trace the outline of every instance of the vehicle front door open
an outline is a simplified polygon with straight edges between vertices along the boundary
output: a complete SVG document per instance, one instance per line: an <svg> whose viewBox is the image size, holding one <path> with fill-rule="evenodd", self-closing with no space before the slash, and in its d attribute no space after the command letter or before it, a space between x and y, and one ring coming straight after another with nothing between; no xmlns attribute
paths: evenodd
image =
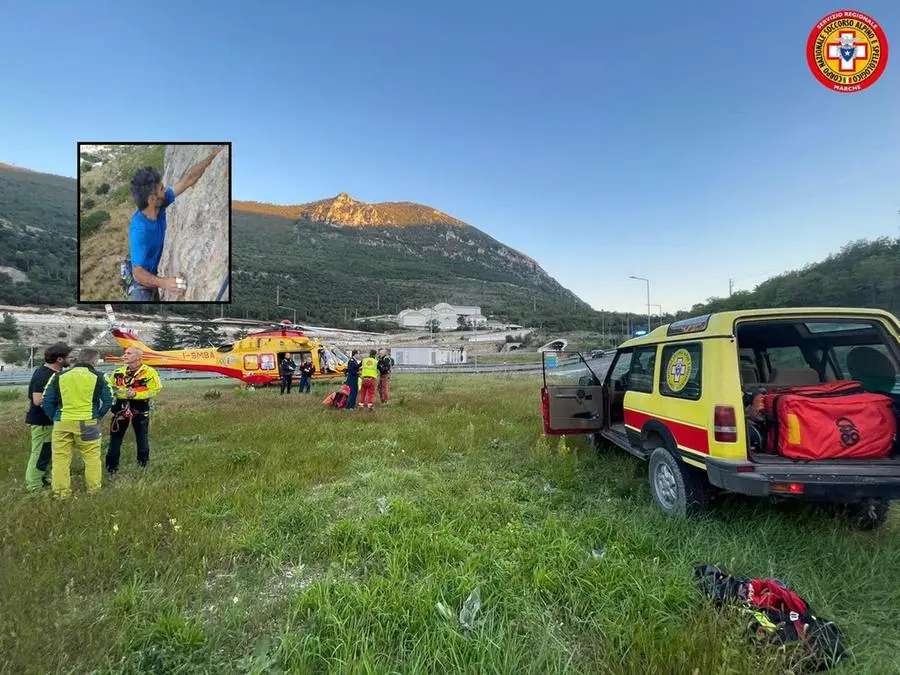
<svg viewBox="0 0 900 675"><path fill-rule="evenodd" d="M545 435L571 435L592 433L600 430L603 426L605 403L604 387L581 354L576 352L573 357L561 361L555 352L542 352L542 367L543 385L541 390L543 427Z"/></svg>

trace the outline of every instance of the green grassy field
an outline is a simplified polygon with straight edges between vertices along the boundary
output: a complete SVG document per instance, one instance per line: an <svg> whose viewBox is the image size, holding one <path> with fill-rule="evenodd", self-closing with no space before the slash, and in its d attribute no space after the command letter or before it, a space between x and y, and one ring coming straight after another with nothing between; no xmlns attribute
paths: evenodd
<svg viewBox="0 0 900 675"><path fill-rule="evenodd" d="M757 650L743 637L744 617L732 610L718 615L693 588L692 565L708 561L740 575L776 576L787 581L844 631L855 658L836 673L900 673L900 524L896 512L881 531L856 533L829 509L729 497L718 498L710 514L699 521L673 521L659 514L649 497L645 465L622 453L594 454L581 439L549 440L541 436L536 378L396 376L392 406L371 414L326 410L318 403L330 387L318 384L312 397L281 397L275 389L241 392L229 382L167 383L153 421L151 466L142 476L135 465L133 436L127 437L119 479L91 498L75 476L76 499L62 503L22 491L28 432L22 421L24 398L0 397L0 634L0 672L243 673L293 672L766 674L787 672L783 654ZM482 605L467 631L457 614L477 587Z"/></svg>

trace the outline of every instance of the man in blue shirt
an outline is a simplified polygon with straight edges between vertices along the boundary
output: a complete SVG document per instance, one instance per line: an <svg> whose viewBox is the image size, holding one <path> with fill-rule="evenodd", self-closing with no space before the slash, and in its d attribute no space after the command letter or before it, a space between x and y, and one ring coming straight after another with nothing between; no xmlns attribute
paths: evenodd
<svg viewBox="0 0 900 675"><path fill-rule="evenodd" d="M164 188L159 172L151 166L137 170L131 182L131 192L137 207L129 226L129 257L124 274L132 279L128 286L128 300L147 302L159 300L159 289L169 290L182 295L186 289L186 283L183 277L161 277L157 275L165 241L166 227L166 208L175 202L176 197L195 184L224 146L220 146L207 158L189 169L173 187Z"/></svg>

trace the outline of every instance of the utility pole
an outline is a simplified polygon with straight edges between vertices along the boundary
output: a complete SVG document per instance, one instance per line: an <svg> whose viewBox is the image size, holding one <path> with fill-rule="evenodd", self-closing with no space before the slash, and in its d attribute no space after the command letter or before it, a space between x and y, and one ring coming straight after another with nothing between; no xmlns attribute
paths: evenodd
<svg viewBox="0 0 900 675"><path fill-rule="evenodd" d="M733 292L734 281L735 280L730 278L729 281L729 297L731 297Z"/></svg>
<svg viewBox="0 0 900 675"><path fill-rule="evenodd" d="M276 284L276 306L280 306L280 286Z"/></svg>

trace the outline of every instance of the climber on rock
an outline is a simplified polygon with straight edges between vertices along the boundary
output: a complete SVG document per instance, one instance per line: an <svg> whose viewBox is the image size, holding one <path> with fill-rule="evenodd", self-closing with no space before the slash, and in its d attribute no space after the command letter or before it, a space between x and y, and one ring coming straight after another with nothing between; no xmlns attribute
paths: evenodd
<svg viewBox="0 0 900 675"><path fill-rule="evenodd" d="M166 228L166 210L178 196L195 184L215 158L227 146L220 146L209 157L190 168L173 187L164 188L159 172L151 166L137 170L131 181L131 193L138 208L131 218L129 229L129 257L123 262L121 271L122 283L128 300L146 302L156 302L160 301L159 290L164 289L183 296L188 285L184 276L166 277L157 276L165 242Z"/></svg>

